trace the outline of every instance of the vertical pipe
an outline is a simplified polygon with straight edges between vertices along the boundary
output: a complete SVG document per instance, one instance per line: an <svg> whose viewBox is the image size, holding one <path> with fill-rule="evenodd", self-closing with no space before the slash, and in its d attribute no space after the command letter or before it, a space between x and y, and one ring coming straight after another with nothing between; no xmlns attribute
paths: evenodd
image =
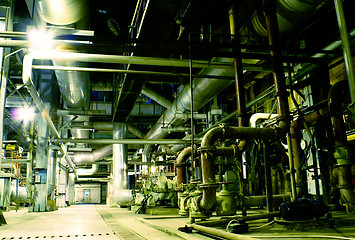
<svg viewBox="0 0 355 240"><path fill-rule="evenodd" d="M233 44L234 48L233 49L234 58L233 59L234 72L236 92L237 108L238 127L247 127L246 114L246 108L244 88L243 69L241 56L239 31L237 24L237 18L235 6L232 3L229 10L229 15L230 31Z"/></svg>
<svg viewBox="0 0 355 240"><path fill-rule="evenodd" d="M277 103L277 112L279 116L279 120L283 122L280 123L284 124L287 123L284 119L288 117L289 112L288 99L288 95L285 82L283 66L281 54L278 23L277 19L276 8L275 0L265 0L265 18L267 26L268 36L268 41L271 48L270 50L272 67L273 71L273 75L275 87L275 95ZM278 126L282 128L284 126Z"/></svg>
<svg viewBox="0 0 355 240"><path fill-rule="evenodd" d="M294 162L292 148L290 133L288 131L287 136L288 149L289 163L290 174L291 186L291 194L292 192L291 200L295 202L297 194L296 187L295 171Z"/></svg>
<svg viewBox="0 0 355 240"><path fill-rule="evenodd" d="M349 34L347 30L345 18L343 8L342 1L340 0L334 0L335 7L337 18L339 30L343 48L343 52L346 71L348 79L348 81L350 92L351 102L354 104L355 102L355 76L354 69L352 61L351 50L349 39ZM354 106L352 110L353 114L355 113L354 109L355 105Z"/></svg>
<svg viewBox="0 0 355 240"><path fill-rule="evenodd" d="M114 199L119 206L127 206L131 199L131 195L128 190L128 182L127 159L127 144L113 144L113 175ZM113 139L123 139L127 137L127 125L124 123L114 123L113 134Z"/></svg>
<svg viewBox="0 0 355 240"><path fill-rule="evenodd" d="M2 153L3 140L4 136L3 135L4 131L3 126L4 128L4 119L5 105L6 97L7 85L7 81L9 70L10 59L6 56L11 52L11 48L2 48L3 53L1 62L1 73L0 78L1 76L0 93L0 153ZM13 29L13 19L15 7L15 0L10 2L10 6L8 6L6 10L5 23L5 28L4 30L8 31L12 31ZM1 170L2 160L0 156L0 172Z"/></svg>
<svg viewBox="0 0 355 240"><path fill-rule="evenodd" d="M270 212L268 213L273 212L273 201L272 188L271 169L270 163L267 154L266 145L264 142L262 145L263 149L264 167L265 177L266 193L266 197L267 211ZM273 219L274 218L269 218L269 221L272 221Z"/></svg>

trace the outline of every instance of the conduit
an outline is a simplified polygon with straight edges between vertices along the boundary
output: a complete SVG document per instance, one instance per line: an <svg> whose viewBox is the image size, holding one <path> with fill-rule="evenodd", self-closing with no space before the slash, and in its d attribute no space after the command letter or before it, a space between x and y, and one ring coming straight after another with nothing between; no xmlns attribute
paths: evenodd
<svg viewBox="0 0 355 240"><path fill-rule="evenodd" d="M198 231L209 234L226 239L235 240L254 240L258 238L255 238L238 234L231 233L226 231L208 227L203 226L195 224L188 225L188 227L190 227Z"/></svg>

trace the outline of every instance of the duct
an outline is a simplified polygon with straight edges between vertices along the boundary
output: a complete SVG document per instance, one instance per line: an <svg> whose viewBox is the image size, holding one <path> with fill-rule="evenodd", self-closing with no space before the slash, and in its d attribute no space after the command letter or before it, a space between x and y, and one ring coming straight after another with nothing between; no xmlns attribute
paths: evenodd
<svg viewBox="0 0 355 240"><path fill-rule="evenodd" d="M90 169L86 169L82 168L77 169L77 172L78 176L90 176L94 174L98 171L99 167L99 164L92 164L92 167Z"/></svg>
<svg viewBox="0 0 355 240"><path fill-rule="evenodd" d="M169 108L172 106L172 102L167 98L166 98L162 92L158 92L154 89L151 89L153 88L147 86L147 83L142 89L142 94L150 98L159 104L165 107L165 108Z"/></svg>
<svg viewBox="0 0 355 240"><path fill-rule="evenodd" d="M33 83L31 78L32 74L32 61L33 59L30 53L24 57L23 62L23 75L22 79L24 84L29 92L38 109L41 114L42 118L45 119L45 120L56 138L60 138L60 135L53 122L40 97ZM68 164L73 171L76 177L76 172L74 164L71 159L69 155L67 153L66 148L64 144L60 144L60 150Z"/></svg>
<svg viewBox="0 0 355 240"><path fill-rule="evenodd" d="M127 145L123 144L113 144L113 170L114 200L119 206L124 207L128 205L133 198L130 190L128 190L128 183L127 160ZM114 123L113 138L116 139L122 139L126 137L127 133L127 127L125 123Z"/></svg>
<svg viewBox="0 0 355 240"><path fill-rule="evenodd" d="M37 0L36 3L36 8L42 20L53 25L67 25L75 23L82 19L86 15L87 5L87 0Z"/></svg>
<svg viewBox="0 0 355 240"><path fill-rule="evenodd" d="M73 159L74 163L79 164L88 163L92 163L99 160L112 154L112 149L113 149L112 145L109 145L104 147L93 151L88 153L89 152L84 152L76 153L73 155Z"/></svg>
<svg viewBox="0 0 355 240"><path fill-rule="evenodd" d="M57 161L56 150L52 149L49 149L48 152L47 174L47 196L50 196L53 192L56 186L56 177L57 171L56 169L57 165Z"/></svg>
<svg viewBox="0 0 355 240"><path fill-rule="evenodd" d="M18 186L18 190L17 187L15 184L12 184L11 189L11 195L10 199L12 202L21 203L28 202L27 195L26 187L24 187Z"/></svg>
<svg viewBox="0 0 355 240"><path fill-rule="evenodd" d="M98 130L108 131L112 131L113 129L113 123L111 122L93 122L92 125L93 129ZM142 133L140 129L132 124L127 124L127 130L134 135L139 138L142 139L144 138L144 134Z"/></svg>
<svg viewBox="0 0 355 240"><path fill-rule="evenodd" d="M185 112L190 110L190 98L191 86L187 85L181 92L178 96L173 103L171 108L169 108L164 112L155 125L146 135L145 139L153 139L164 138L169 134L161 130L161 128L164 127L173 121L175 117L176 111ZM193 82L192 89L193 87L193 98L194 96L193 107L194 111L197 111L203 107L207 103L217 94L223 90L233 82L232 80L213 79L201 78L196 78ZM207 75L213 75L226 76L230 77L234 75L234 72L232 66L228 69L204 69L200 74ZM227 63L231 63L233 59L223 58L216 58L212 61L217 61ZM145 146L143 153L143 157L147 159L147 155L150 151L151 146ZM179 125L179 121L175 121L174 125Z"/></svg>
<svg viewBox="0 0 355 240"><path fill-rule="evenodd" d="M280 32L284 33L289 31L302 22L304 23L307 19L317 11L329 2L329 0L317 0L313 1L295 0L276 0L277 12L277 18ZM258 9L253 13L251 21L243 26L240 30L241 36L250 36L250 35L267 37L267 28L264 19L264 14L262 9ZM243 39L244 43L247 39Z"/></svg>

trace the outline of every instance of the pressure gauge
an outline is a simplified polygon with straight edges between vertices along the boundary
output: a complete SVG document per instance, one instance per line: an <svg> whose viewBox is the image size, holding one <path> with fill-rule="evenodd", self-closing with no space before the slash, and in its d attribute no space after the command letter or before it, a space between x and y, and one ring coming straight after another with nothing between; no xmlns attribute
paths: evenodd
<svg viewBox="0 0 355 240"><path fill-rule="evenodd" d="M304 150L306 149L307 145L307 141L303 139L301 139L300 144L301 149Z"/></svg>

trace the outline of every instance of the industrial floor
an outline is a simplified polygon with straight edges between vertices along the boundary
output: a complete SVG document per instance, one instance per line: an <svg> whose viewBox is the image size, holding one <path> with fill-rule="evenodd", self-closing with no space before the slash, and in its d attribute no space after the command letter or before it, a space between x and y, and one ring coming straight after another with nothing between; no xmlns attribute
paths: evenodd
<svg viewBox="0 0 355 240"><path fill-rule="evenodd" d="M26 208L15 211L3 212L8 224L0 226L0 240L35 239L89 240L113 240L117 239L126 240L145 239L150 240L173 239L184 239L188 240L199 239L221 239L219 238L213 238L196 232L192 233L186 233L178 231L178 227L184 227L189 219L176 216L162 216L138 215L124 208L113 208L103 205L77 205L58 209L57 211L40 213L29 213ZM250 236L256 239L355 239L355 216L335 212L331 220L327 219L316 221L318 222L310 221L292 223L276 222L268 225L266 220L260 220L249 223L250 232L242 236Z"/></svg>

